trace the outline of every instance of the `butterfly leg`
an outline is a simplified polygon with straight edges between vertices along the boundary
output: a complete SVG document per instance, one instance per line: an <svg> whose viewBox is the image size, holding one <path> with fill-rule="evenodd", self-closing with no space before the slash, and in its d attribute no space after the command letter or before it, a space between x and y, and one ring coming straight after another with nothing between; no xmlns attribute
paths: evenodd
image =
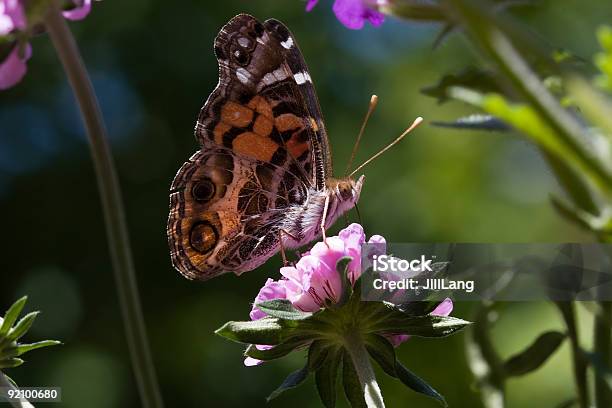
<svg viewBox="0 0 612 408"><path fill-rule="evenodd" d="M283 267L289 265L289 263L287 260L285 250L283 243L282 236L284 234L288 236L292 239L297 242L299 242L298 238L292 234L281 228L280 230L279 228L279 239L281 255L283 263Z"/></svg>
<svg viewBox="0 0 612 408"><path fill-rule="evenodd" d="M325 199L323 211L323 213L320 226L322 234L323 241L328 247L329 249L329 244L327 243L326 236L326 231L325 227L327 215L329 204L329 195L327 195Z"/></svg>

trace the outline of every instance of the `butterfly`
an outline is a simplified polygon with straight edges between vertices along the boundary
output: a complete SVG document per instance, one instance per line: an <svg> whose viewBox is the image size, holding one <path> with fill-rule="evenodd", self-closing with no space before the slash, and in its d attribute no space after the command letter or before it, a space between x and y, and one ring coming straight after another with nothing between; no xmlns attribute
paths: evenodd
<svg viewBox="0 0 612 408"><path fill-rule="evenodd" d="M221 29L214 42L214 49L219 65L219 82L201 109L195 128L195 135L200 148L178 171L171 186L167 232L173 266L188 279L206 280L227 272L241 273L255 269L284 248L298 248L324 235L325 231L344 213L355 206L361 193L364 177L333 178L330 145L312 80L295 39L285 25L272 18L262 23L250 15L242 14L234 17Z"/></svg>

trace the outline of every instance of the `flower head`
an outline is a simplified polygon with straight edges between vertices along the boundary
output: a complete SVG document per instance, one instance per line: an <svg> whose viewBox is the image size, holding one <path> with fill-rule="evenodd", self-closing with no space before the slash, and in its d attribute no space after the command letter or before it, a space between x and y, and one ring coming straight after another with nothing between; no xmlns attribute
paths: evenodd
<svg viewBox="0 0 612 408"><path fill-rule="evenodd" d="M362 29L366 21L376 27L379 26L384 22L384 15L377 10L376 7L380 0L335 0L332 8L339 21L349 29ZM318 0L308 0L306 7L306 11L311 11L318 2Z"/></svg>
<svg viewBox="0 0 612 408"><path fill-rule="evenodd" d="M447 299L440 303L428 314L428 309L417 308L413 310L384 301L365 301L360 294L365 281L360 278L363 270L368 270L374 255L386 254L386 243L383 237L374 235L367 242L372 245L364 246L366 238L361 224L351 224L336 236L328 237L325 242L317 242L295 265L281 268L282 277L278 280L268 279L257 295L250 315L251 321L229 321L215 332L219 335L248 345L243 363L247 366L258 365L265 361L281 358L296 350L308 349L306 365L302 369L292 373L268 399L274 398L281 393L302 383L313 372L318 382L322 378L334 385L338 366L342 360L344 389L351 392L350 400L362 399L365 385L363 379L366 372L371 372L370 359L378 362L387 374L400 379L406 384L419 384L413 389L444 402L443 397L423 380L404 367L396 358L394 348L412 335L435 338L447 336L464 328L469 322L449 316L453 306L452 301ZM325 406L331 406L335 400L335 385L319 393ZM380 394L377 384L371 388Z"/></svg>
<svg viewBox="0 0 612 408"><path fill-rule="evenodd" d="M16 29L22 29L26 27L25 13L20 0L0 0L0 35L5 35Z"/></svg>
<svg viewBox="0 0 612 408"><path fill-rule="evenodd" d="M0 90L8 89L18 83L24 76L27 70L26 62L31 56L31 47L21 35L17 41L9 36L8 43L12 48L7 49L8 53L4 53L0 49L0 70ZM40 21L29 21L26 19L28 2L21 0L0 0L0 36L4 36L26 32L28 25L35 25ZM71 0L72 6L67 8L62 14L65 18L72 20L79 20L87 16L91 8L92 0Z"/></svg>

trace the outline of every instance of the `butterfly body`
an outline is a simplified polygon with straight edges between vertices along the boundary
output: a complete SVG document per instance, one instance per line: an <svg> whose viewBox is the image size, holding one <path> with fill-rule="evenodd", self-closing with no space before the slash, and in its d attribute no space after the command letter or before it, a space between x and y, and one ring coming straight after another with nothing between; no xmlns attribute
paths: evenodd
<svg viewBox="0 0 612 408"><path fill-rule="evenodd" d="M233 18L222 28L215 41L215 51L219 64L219 83L200 111L195 131L196 138L201 147L179 170L171 186L168 237L173 265L187 278L205 280L229 271L239 274L258 267L283 247L294 248L302 246L321 236L322 228L329 228L337 218L356 204L364 179L336 179L332 177L331 154L322 117L310 75L294 38L282 23L272 19L262 23L244 13Z"/></svg>

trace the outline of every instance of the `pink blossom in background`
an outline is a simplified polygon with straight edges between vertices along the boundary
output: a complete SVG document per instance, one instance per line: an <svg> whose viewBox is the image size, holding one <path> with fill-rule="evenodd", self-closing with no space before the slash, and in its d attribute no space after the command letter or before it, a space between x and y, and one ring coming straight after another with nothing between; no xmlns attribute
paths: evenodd
<svg viewBox="0 0 612 408"><path fill-rule="evenodd" d="M26 22L24 10L20 0L0 0L0 35L5 35L15 30L26 28Z"/></svg>
<svg viewBox="0 0 612 408"><path fill-rule="evenodd" d="M89 13L91 9L92 0L73 0L75 7L69 10L61 12L66 19L73 20L80 20L86 17Z"/></svg>
<svg viewBox="0 0 612 408"><path fill-rule="evenodd" d="M17 43L3 61L0 61L0 90L5 90L15 85L22 80L27 71L26 61L31 57L31 45L22 43ZM28 5L24 0L0 0L0 36L7 35L27 28L26 13L23 7ZM89 13L91 9L92 0L73 0L74 8L62 12L64 17L71 20L79 20L85 18Z"/></svg>
<svg viewBox="0 0 612 408"><path fill-rule="evenodd" d="M0 90L5 90L13 86L23 78L27 70L26 62L31 56L31 48L30 44L26 44L25 48L23 51L23 55L20 55L19 46L15 45L7 57L0 65Z"/></svg>
<svg viewBox="0 0 612 408"><path fill-rule="evenodd" d="M381 0L335 0L332 8L338 20L349 29L362 29L367 20L372 25L376 27L381 25L384 21L384 15L376 10L377 4L382 3ZM319 0L308 0L305 11L310 12L316 5Z"/></svg>

